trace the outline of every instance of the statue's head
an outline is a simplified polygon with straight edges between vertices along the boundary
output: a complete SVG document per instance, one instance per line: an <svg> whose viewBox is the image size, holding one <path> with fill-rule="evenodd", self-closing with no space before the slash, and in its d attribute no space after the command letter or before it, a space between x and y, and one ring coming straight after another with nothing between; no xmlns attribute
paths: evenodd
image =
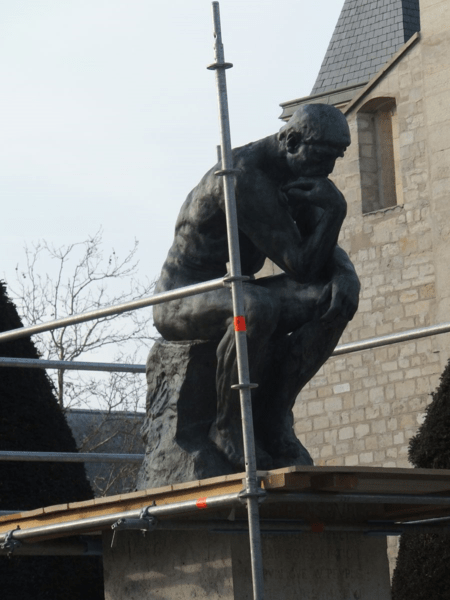
<svg viewBox="0 0 450 600"><path fill-rule="evenodd" d="M346 149L350 143L350 131L345 117L341 111L332 106L321 104L306 104L297 109L290 119L281 129L278 136L280 145L285 153L289 167L294 175L308 177L327 176L332 172L337 158L343 156Z"/></svg>

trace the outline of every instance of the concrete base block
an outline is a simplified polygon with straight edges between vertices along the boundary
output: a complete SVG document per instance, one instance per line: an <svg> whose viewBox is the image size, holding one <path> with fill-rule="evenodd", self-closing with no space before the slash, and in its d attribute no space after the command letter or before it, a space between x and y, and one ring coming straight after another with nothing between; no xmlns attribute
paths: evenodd
<svg viewBox="0 0 450 600"><path fill-rule="evenodd" d="M248 536L244 534L219 534L202 531L156 531L144 537L137 531L126 531L117 533L115 547L110 549L111 535L105 533L104 546L105 600L184 600L191 597L200 600L252 600L252 588ZM303 598L310 600L390 600L389 570L386 549L386 538L370 537L354 533L308 533L304 534L263 536L263 552L265 587L265 600L296 600Z"/></svg>

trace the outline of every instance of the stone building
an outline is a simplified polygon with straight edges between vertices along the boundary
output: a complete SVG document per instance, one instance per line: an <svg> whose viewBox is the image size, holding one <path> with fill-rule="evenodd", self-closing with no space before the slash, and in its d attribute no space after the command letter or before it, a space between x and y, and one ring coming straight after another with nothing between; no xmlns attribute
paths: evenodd
<svg viewBox="0 0 450 600"><path fill-rule="evenodd" d="M341 233L340 243L354 262L362 283L360 307L340 343L360 340L450 320L450 73L450 0L421 0L420 7L416 0L346 0L312 95L282 104L285 121L300 104L315 102L334 104L346 114L352 134L352 144L344 157L337 162L333 178L348 200L348 214ZM429 398L450 355L450 335L438 336L332 358L304 390L296 407L297 431L319 465L368 465L390 467L407 467L407 444L420 422Z"/></svg>
<svg viewBox="0 0 450 600"><path fill-rule="evenodd" d="M311 96L283 103L282 119L287 120L300 104L315 102L336 105L346 115L352 135L352 143L345 156L337 162L333 178L348 200L348 214L341 232L340 243L350 256L361 279L362 289L359 310L339 343L345 343L450 321L450 0L346 0ZM331 358L304 390L295 408L296 431L318 465L410 467L407 457L408 441L415 433L450 355L450 334L436 336Z"/></svg>

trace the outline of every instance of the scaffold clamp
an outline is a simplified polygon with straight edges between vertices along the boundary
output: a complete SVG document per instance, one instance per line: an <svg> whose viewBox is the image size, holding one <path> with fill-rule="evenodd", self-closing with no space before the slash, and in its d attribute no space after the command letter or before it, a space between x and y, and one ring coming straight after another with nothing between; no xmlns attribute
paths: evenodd
<svg viewBox="0 0 450 600"><path fill-rule="evenodd" d="M239 494L239 500L244 504L246 504L247 500L247 499L256 498L258 502L258 504L262 504L266 498L268 493L264 490L260 488L258 488L255 492L251 492L246 490L247 489L242 490Z"/></svg>
<svg viewBox="0 0 450 600"><path fill-rule="evenodd" d="M239 281L243 282L254 281L255 277L253 276L246 275L230 276L232 275L228 273L224 276L223 281L225 285L229 285L233 282Z"/></svg>
<svg viewBox="0 0 450 600"><path fill-rule="evenodd" d="M111 543L111 547L114 547L115 543L115 536L118 531L129 530L139 530L144 537L147 532L152 531L157 527L158 522L156 518L149 513L150 506L147 507L143 508L138 518L121 518L111 525L111 529L113 530L113 535Z"/></svg>
<svg viewBox="0 0 450 600"><path fill-rule="evenodd" d="M247 384L245 383L241 384L236 384L231 386L232 391L233 390L250 389L254 389L258 388L258 384L250 383Z"/></svg>
<svg viewBox="0 0 450 600"><path fill-rule="evenodd" d="M216 62L211 64L206 67L209 70L225 69L225 70L233 67L233 64L228 62Z"/></svg>
<svg viewBox="0 0 450 600"><path fill-rule="evenodd" d="M214 175L219 176L234 175L238 173L240 169L236 169L232 168L234 169L224 169L218 170L214 172Z"/></svg>
<svg viewBox="0 0 450 600"><path fill-rule="evenodd" d="M17 548L21 547L23 543L13 537L15 531L21 528L18 526L16 529L8 531L5 535L4 542L0 544L0 550L6 550L9 559Z"/></svg>

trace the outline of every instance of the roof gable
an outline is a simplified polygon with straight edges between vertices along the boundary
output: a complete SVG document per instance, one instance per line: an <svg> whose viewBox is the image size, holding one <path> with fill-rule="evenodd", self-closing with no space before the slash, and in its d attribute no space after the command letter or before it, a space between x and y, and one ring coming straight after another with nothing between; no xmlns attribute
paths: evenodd
<svg viewBox="0 0 450 600"><path fill-rule="evenodd" d="M419 0L345 0L344 4L314 87L311 94L318 94L347 86L360 84L369 80L415 32L420 31L420 19Z"/></svg>

